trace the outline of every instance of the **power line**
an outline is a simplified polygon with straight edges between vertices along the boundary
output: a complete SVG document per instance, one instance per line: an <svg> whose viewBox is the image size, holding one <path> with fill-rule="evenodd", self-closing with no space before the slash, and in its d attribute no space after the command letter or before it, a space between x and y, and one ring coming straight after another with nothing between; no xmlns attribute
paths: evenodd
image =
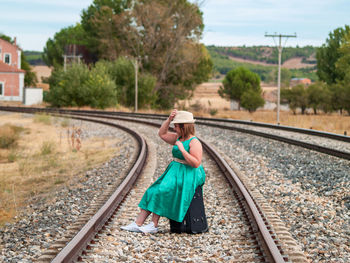
<svg viewBox="0 0 350 263"><path fill-rule="evenodd" d="M284 45L286 44L288 38L297 37L295 32L294 35L290 35L274 34L269 34L265 33L265 37L272 37L274 41L275 41L275 38L279 37L279 45L277 46L276 41L275 43L277 47L278 49L278 81L277 108L277 124L281 123L280 122L279 113L280 115L280 91L281 73L281 56L283 47L281 46L282 38L286 38Z"/></svg>

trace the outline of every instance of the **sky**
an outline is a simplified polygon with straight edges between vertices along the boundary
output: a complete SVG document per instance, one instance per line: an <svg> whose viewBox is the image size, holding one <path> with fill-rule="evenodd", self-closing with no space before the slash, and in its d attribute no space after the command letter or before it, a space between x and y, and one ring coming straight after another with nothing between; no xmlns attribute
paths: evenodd
<svg viewBox="0 0 350 263"><path fill-rule="evenodd" d="M330 32L339 27L343 27L350 24L350 0L206 0L200 2L200 7L203 13L205 27L201 42L207 45L228 46L241 46L268 45L273 47L276 43L272 37L265 37L265 34L273 34L292 35L296 34L296 38L283 39L283 46L304 46L308 45L317 46L324 44ZM17 38L17 42L23 50L43 51L47 40L54 37L54 34L64 28L79 23L82 10L87 8L93 0L0 0L0 33Z"/></svg>

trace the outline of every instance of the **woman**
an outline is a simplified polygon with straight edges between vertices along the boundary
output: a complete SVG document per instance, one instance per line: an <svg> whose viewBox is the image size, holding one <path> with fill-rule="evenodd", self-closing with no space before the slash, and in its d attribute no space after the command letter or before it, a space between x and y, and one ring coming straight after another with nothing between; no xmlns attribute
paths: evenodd
<svg viewBox="0 0 350 263"><path fill-rule="evenodd" d="M161 215L177 222L182 222L191 202L197 187L203 185L205 181L205 173L201 164L202 156L202 146L199 140L195 136L193 113L185 111L177 111L175 108L171 113L167 120L163 123L158 133L161 139L173 146L172 152L174 159L169 165L166 170L146 191L139 204L141 211L137 217L135 222L121 228L128 231L150 233L156 233L158 230L158 222ZM146 219L152 212L152 222L146 226L142 226ZM170 123L175 125L175 133L168 131Z"/></svg>

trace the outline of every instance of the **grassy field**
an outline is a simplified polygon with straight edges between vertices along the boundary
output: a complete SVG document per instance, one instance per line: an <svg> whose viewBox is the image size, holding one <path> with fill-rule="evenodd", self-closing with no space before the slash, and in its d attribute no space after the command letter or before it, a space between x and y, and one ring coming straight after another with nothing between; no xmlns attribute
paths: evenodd
<svg viewBox="0 0 350 263"><path fill-rule="evenodd" d="M55 118L45 115L37 115L33 118L25 117L20 114L11 114L7 115L0 115L0 224L12 221L17 214L27 205L31 202L31 198L44 195L45 196L49 195L64 185L69 184L74 180L78 180L83 177L83 172L107 161L120 150L117 146L120 139L114 138L100 138L96 137L84 140L79 135L79 128L83 133L87 128L83 125L80 127L73 127L70 123L70 119L61 119ZM73 130L76 134L72 140Z"/></svg>

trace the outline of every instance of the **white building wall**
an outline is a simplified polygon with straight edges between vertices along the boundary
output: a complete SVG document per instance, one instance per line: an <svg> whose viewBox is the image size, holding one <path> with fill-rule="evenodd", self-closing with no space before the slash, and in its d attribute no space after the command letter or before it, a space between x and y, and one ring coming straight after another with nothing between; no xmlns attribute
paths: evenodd
<svg viewBox="0 0 350 263"><path fill-rule="evenodd" d="M25 88L24 91L24 105L32 105L42 103L43 99L43 90L40 88Z"/></svg>

